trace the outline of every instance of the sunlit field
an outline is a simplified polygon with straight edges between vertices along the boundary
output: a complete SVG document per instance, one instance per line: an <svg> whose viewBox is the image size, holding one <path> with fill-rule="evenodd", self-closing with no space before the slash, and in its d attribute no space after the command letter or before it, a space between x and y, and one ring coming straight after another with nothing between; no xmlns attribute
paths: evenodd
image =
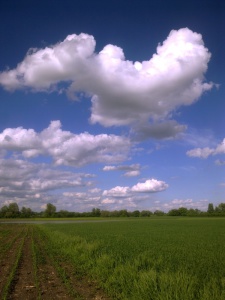
<svg viewBox="0 0 225 300"><path fill-rule="evenodd" d="M114 221L94 222L67 224L49 224L35 225L35 231L40 235L48 250L49 255L56 257L58 261L66 261L72 266L78 277L86 275L95 280L111 299L158 300L175 299L183 300L187 299L216 300L225 300L225 219L219 218L139 218L137 219L126 219Z"/></svg>

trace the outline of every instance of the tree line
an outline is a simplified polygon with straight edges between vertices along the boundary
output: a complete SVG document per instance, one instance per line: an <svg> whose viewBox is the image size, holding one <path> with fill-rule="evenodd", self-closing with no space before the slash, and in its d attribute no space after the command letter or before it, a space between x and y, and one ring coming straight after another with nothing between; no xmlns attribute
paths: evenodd
<svg viewBox="0 0 225 300"><path fill-rule="evenodd" d="M73 212L65 210L61 210L57 211L56 206L50 203L47 204L45 210L40 212L35 212L30 209L31 208L23 207L19 209L18 203L14 202L8 205L4 205L0 210L0 218L38 218L42 217L59 218L65 218L88 217L140 217L163 216L187 216L191 217L218 216L225 216L225 203L221 203L217 206L214 207L213 203L209 203L207 211L202 211L198 209L180 207L176 209L171 209L166 213L160 210L153 211L145 210L139 211L140 210L129 211L125 210L127 209L109 211L107 210L101 210L98 208L94 208L89 212Z"/></svg>

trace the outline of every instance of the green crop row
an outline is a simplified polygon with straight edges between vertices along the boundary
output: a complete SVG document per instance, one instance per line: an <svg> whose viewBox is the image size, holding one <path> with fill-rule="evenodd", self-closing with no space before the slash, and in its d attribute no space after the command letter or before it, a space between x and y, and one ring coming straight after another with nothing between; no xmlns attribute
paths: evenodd
<svg viewBox="0 0 225 300"><path fill-rule="evenodd" d="M14 233L13 228L15 227L6 225L7 226L1 225L0 230L1 235L0 250L0 262L1 260L1 259L10 249L18 238L23 236L24 235L24 231L25 229L23 227L19 229L17 229Z"/></svg>
<svg viewBox="0 0 225 300"><path fill-rule="evenodd" d="M45 260L49 260L51 265L53 265L63 283L66 287L68 291L69 294L76 299L81 299L80 295L76 292L74 288L71 284L65 271L61 266L61 260L58 254L58 250L54 251L54 249L50 247L51 243L48 243L48 237L42 232L38 230L34 226L33 231L33 241L32 245L33 255L33 261L35 262L35 266L44 266L47 261ZM37 283L36 285L39 286L37 273L37 267L34 268L35 271L35 275ZM41 297L39 294L39 299L41 299Z"/></svg>
<svg viewBox="0 0 225 300"><path fill-rule="evenodd" d="M225 219L138 219L138 220L95 222L68 224L53 224L39 225L39 230L45 235L49 253L56 253L63 259L71 263L80 275L87 274L93 277L112 299L157 300L220 300L225 299L225 223Z"/></svg>

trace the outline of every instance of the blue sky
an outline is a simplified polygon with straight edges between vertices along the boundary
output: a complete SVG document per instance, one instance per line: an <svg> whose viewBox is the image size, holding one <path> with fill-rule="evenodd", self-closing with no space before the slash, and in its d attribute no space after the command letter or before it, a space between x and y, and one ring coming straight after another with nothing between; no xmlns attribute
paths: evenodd
<svg viewBox="0 0 225 300"><path fill-rule="evenodd" d="M225 138L224 134L225 84L224 79L225 43L221 32L225 25L225 6L222 1L190 1L186 4L175 1L99 1L48 1L0 1L0 36L1 40L0 75L0 206L14 202L38 211L45 208L46 203L51 202L60 210L89 211L96 206L102 209L154 210L159 209L165 211L182 206L206 210L210 201L216 205L225 201Z"/></svg>

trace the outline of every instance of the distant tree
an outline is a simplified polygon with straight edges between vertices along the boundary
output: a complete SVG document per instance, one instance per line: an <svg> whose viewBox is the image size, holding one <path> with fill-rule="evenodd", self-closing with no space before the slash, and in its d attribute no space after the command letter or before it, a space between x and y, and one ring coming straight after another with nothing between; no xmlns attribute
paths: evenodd
<svg viewBox="0 0 225 300"><path fill-rule="evenodd" d="M177 210L179 211L179 215L182 216L187 216L188 212L188 209L184 207L181 207Z"/></svg>
<svg viewBox="0 0 225 300"><path fill-rule="evenodd" d="M215 208L215 213L218 215L225 215L225 203L221 203L216 207Z"/></svg>
<svg viewBox="0 0 225 300"><path fill-rule="evenodd" d="M125 209L123 209L119 211L118 214L119 217L129 217L129 212Z"/></svg>
<svg viewBox="0 0 225 300"><path fill-rule="evenodd" d="M82 217L93 217L93 216L92 212L83 212L79 215Z"/></svg>
<svg viewBox="0 0 225 300"><path fill-rule="evenodd" d="M214 208L213 203L209 203L208 206L207 213L209 214L213 214L214 212Z"/></svg>
<svg viewBox="0 0 225 300"><path fill-rule="evenodd" d="M140 211L138 210L136 210L132 212L131 215L133 217L140 217Z"/></svg>
<svg viewBox="0 0 225 300"><path fill-rule="evenodd" d="M91 213L93 217L100 217L101 215L101 210L98 208L93 208L92 211L92 213Z"/></svg>
<svg viewBox="0 0 225 300"><path fill-rule="evenodd" d="M58 217L65 217L63 218L68 217L70 216L70 212L66 210L60 210L57 214Z"/></svg>
<svg viewBox="0 0 225 300"><path fill-rule="evenodd" d="M44 215L46 217L53 217L56 212L56 208L53 204L49 203L48 203L45 210Z"/></svg>
<svg viewBox="0 0 225 300"><path fill-rule="evenodd" d="M110 211L110 216L113 217L117 217L121 216L120 213L122 211L115 210L114 211Z"/></svg>
<svg viewBox="0 0 225 300"><path fill-rule="evenodd" d="M0 217L4 218L5 216L6 218L6 214L8 211L8 207L9 206L5 205L1 208L0 213Z"/></svg>
<svg viewBox="0 0 225 300"><path fill-rule="evenodd" d="M69 212L69 217L81 217L81 213L79 212Z"/></svg>
<svg viewBox="0 0 225 300"><path fill-rule="evenodd" d="M201 211L200 210L191 208L190 210L189 208L187 215L191 217L198 216L200 215Z"/></svg>
<svg viewBox="0 0 225 300"><path fill-rule="evenodd" d="M129 217L130 215L130 213L125 209L123 209L121 210L105 211L103 211L103 215L105 214L106 216L113 217Z"/></svg>
<svg viewBox="0 0 225 300"><path fill-rule="evenodd" d="M164 212L160 210L156 210L154 213L154 215L159 216L164 216L165 213Z"/></svg>
<svg viewBox="0 0 225 300"><path fill-rule="evenodd" d="M171 209L168 213L169 216L179 216L180 214L179 210L177 209Z"/></svg>
<svg viewBox="0 0 225 300"><path fill-rule="evenodd" d="M18 204L15 202L11 203L10 203L8 207L8 211L7 213L8 217L16 218L19 217L20 213Z"/></svg>
<svg viewBox="0 0 225 300"><path fill-rule="evenodd" d="M110 217L110 211L105 210L101 210L101 217Z"/></svg>
<svg viewBox="0 0 225 300"><path fill-rule="evenodd" d="M20 211L20 217L23 218L31 218L29 217L33 216L33 212L30 208L22 207Z"/></svg>
<svg viewBox="0 0 225 300"><path fill-rule="evenodd" d="M153 213L151 211L147 210L143 210L140 212L140 216L143 217L150 217Z"/></svg>
<svg viewBox="0 0 225 300"><path fill-rule="evenodd" d="M223 212L225 212L225 203L220 203L218 206L219 210Z"/></svg>

